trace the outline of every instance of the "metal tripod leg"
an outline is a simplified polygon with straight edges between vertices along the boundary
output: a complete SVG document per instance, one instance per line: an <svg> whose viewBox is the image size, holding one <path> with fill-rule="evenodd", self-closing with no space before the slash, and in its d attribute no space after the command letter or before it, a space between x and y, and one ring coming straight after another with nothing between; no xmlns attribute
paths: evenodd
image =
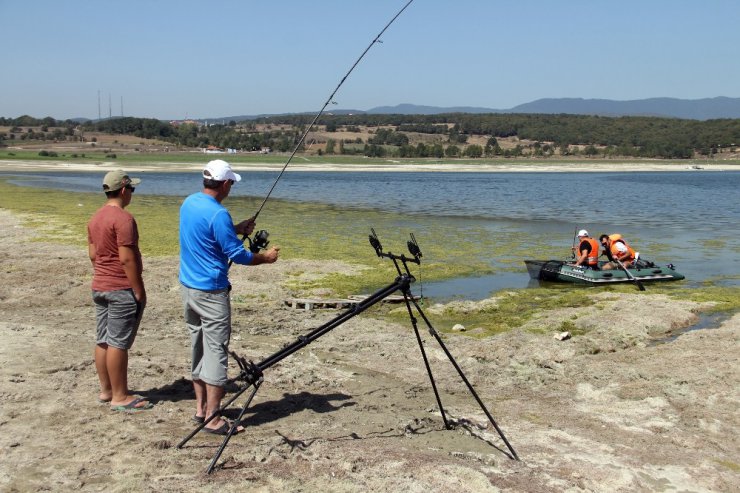
<svg viewBox="0 0 740 493"><path fill-rule="evenodd" d="M416 337L422 356L435 396L443 420L445 425L446 429L452 429L448 421L443 407L441 401L428 359L418 328L417 320L413 315L409 301L410 293L405 290L403 292L408 312Z"/></svg>
<svg viewBox="0 0 740 493"><path fill-rule="evenodd" d="M438 334L424 313L421 308L411 296L409 292L403 292L413 327L416 333L418 341L421 347L421 340L419 336L416 319L411 310L410 303L413 303L417 311L427 325L430 333L436 340L445 353L447 357L452 364L472 395L486 415L489 420L496 430L515 460L520 460L517 454L476 392ZM423 347L422 352L427 369L446 427L450 428L445 416L439 397Z"/></svg>
<svg viewBox="0 0 740 493"><path fill-rule="evenodd" d="M187 442L207 425L211 421L216 417L240 396L244 392L252 385L248 385L241 389L236 394L223 405L212 415L207 417L204 422L199 424L195 429L176 446L177 449L182 448Z"/></svg>
<svg viewBox="0 0 740 493"><path fill-rule="evenodd" d="M187 442L199 432L211 421L218 416L242 394L249 388L253 387L252 391L248 397L238 417L233 423L219 448L213 458L206 472L207 474L211 473L216 463L235 431L256 393L264 379L260 377L257 381L244 387L239 391L213 414L205 419L203 423L199 424L195 429L176 446L178 449L183 447Z"/></svg>
<svg viewBox="0 0 740 493"><path fill-rule="evenodd" d="M210 474L214 468L223 451L228 443L231 437L236 433L236 429L257 391L264 380L260 378L253 386L253 390L247 399L237 418L232 424L227 435L225 436L223 441L213 458L206 471L206 474Z"/></svg>

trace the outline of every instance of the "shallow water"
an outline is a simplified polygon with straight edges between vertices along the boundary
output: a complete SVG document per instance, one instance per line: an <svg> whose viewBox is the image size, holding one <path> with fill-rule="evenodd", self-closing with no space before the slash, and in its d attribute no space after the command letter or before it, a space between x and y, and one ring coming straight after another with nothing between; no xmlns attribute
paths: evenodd
<svg viewBox="0 0 740 493"><path fill-rule="evenodd" d="M657 338L649 342L649 345L658 345L672 342L682 335L692 331L707 329L715 329L721 326L723 322L731 318L732 314L725 312L718 312L720 313L699 314L699 319L697 323L685 328L675 331L664 337Z"/></svg>
<svg viewBox="0 0 740 493"><path fill-rule="evenodd" d="M372 209L408 215L411 223L414 216L432 217L440 221L452 222L462 235L454 241L473 241L466 237L469 231L505 232L551 246L548 251L510 252L520 258L569 258L575 229L586 228L593 234L620 232L647 258L661 264L673 263L687 278L689 284L711 279L725 285L740 285L740 171L701 171L606 173L520 173L356 172L293 172L287 171L275 187L271 197L301 202L316 202L354 209ZM499 289L532 286L522 262L515 272L500 272L489 276L423 284L424 295L437 298L458 297L480 299ZM41 179L44 187L78 191L99 191L102 177L97 173L12 173L12 183L25 186L37 185ZM143 180L136 193L185 196L200 189L199 173L146 173L140 174ZM232 195L263 198L278 176L278 172L241 172L244 180L232 189ZM268 200L261 217L268 217L271 204Z"/></svg>

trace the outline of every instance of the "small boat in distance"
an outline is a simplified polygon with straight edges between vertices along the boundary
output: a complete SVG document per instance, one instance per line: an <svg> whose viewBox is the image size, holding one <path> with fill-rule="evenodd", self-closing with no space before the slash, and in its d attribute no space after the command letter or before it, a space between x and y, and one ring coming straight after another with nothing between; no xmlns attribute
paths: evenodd
<svg viewBox="0 0 740 493"><path fill-rule="evenodd" d="M637 266L628 269L630 276L623 269L601 270L595 270L574 265L566 261L558 260L524 260L531 279L555 282L566 282L578 284L595 285L615 284L622 283L670 281L683 280L684 276L675 270L672 264L662 267L640 258ZM606 262L600 262L600 266Z"/></svg>

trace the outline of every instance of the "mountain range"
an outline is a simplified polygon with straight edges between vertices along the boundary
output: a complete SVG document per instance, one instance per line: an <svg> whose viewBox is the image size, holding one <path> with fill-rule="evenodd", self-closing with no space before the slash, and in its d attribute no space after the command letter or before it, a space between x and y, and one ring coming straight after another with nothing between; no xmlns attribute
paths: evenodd
<svg viewBox="0 0 740 493"><path fill-rule="evenodd" d="M448 113L506 113L594 115L615 117L620 116L649 116L701 120L728 118L733 119L740 118L740 98L720 97L697 99L691 100L663 97L622 101L603 99L563 98L545 98L522 104L509 109L498 109L465 106L447 107L428 106L404 103L393 106L381 106L365 110L344 109L331 111L331 114L407 114L426 115ZM216 118L211 120L250 120L274 115L262 115L246 115Z"/></svg>

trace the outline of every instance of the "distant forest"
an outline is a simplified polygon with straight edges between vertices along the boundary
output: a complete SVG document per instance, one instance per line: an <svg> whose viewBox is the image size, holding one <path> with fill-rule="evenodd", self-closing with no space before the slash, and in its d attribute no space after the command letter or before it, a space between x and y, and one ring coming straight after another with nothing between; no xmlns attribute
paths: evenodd
<svg viewBox="0 0 740 493"><path fill-rule="evenodd" d="M691 158L697 155L712 155L719 149L732 149L740 143L740 119L695 120L653 117L610 117L575 115L481 114L454 113L429 115L392 115L370 114L346 115L323 115L316 130L337 138L326 138L322 152L329 154L361 154L377 157L503 157L568 155L575 154L610 157ZM37 119L28 116L12 119L0 117L0 127L10 127L10 131L0 131L0 146L19 140L33 139L73 140L90 131L132 135L142 138L155 139L186 147L215 147L252 151L268 148L274 151L285 152L293 149L314 115L301 114L269 117L239 122L231 121L226 124L172 123L153 119L122 117L93 122L57 121L51 118ZM532 142L529 146L502 149L497 140L512 137ZM342 132L362 132L371 135L366 139L345 139ZM417 137L425 134L434 138L421 140ZM474 135L481 144L469 142Z"/></svg>

